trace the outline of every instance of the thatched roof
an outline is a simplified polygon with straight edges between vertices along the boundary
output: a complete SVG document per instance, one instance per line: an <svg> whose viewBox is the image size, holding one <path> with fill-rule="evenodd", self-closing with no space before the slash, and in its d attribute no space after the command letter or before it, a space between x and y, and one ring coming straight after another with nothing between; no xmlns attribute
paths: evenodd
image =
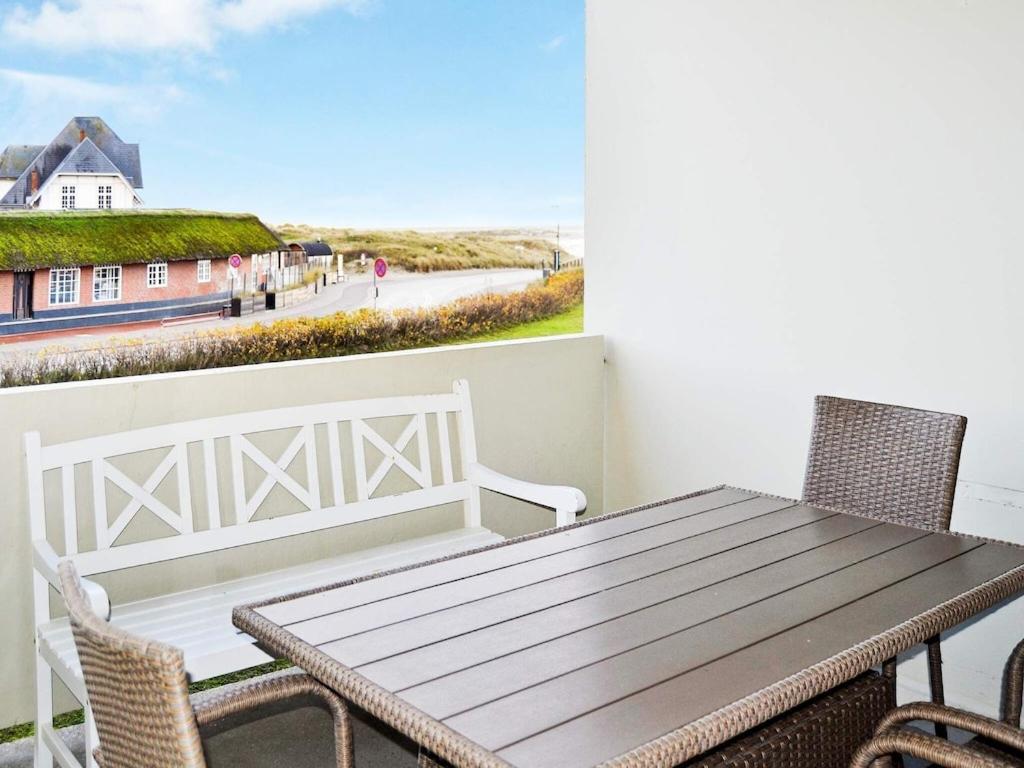
<svg viewBox="0 0 1024 768"><path fill-rule="evenodd" d="M246 255L271 251L282 247L281 240L254 215L180 210L116 211L0 212L0 270L42 268L46 267L141 263L223 258L235 253Z"/></svg>

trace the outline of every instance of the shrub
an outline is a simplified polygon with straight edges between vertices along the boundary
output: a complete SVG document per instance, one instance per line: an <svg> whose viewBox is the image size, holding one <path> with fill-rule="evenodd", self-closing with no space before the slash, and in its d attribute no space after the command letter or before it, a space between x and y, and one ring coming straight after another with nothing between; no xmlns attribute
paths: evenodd
<svg viewBox="0 0 1024 768"><path fill-rule="evenodd" d="M0 387L8 387L233 366L416 348L443 344L560 314L583 300L583 270L570 270L516 293L483 295L464 298L438 308L391 311L365 310L328 316L288 319L241 328L196 334L172 341L147 343L124 342L86 351L70 351L13 360L0 369Z"/></svg>

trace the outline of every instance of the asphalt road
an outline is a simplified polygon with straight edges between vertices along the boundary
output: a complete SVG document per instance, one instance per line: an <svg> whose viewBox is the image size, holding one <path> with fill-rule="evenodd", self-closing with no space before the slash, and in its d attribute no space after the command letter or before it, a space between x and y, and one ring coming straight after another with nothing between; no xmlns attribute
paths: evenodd
<svg viewBox="0 0 1024 768"><path fill-rule="evenodd" d="M0 344L0 359L14 355L34 354L96 347L108 341L127 340L170 340L204 331L250 325L291 317L328 315L333 313L373 307L372 278L367 275L356 275L343 283L322 288L319 294L299 304L268 312L259 312L239 318L215 319L169 327L145 324L123 327L113 332L102 328L84 329L68 334L41 334L14 343ZM473 270L431 273L427 274L393 272L378 282L379 294L376 304L377 308L386 310L441 305L461 297L491 292L504 293L520 290L541 277L540 271L521 269Z"/></svg>

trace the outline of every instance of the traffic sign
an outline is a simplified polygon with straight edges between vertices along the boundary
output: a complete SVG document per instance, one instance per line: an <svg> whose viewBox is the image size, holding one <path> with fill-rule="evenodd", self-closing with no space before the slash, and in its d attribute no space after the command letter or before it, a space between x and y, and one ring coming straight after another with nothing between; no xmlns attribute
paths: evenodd
<svg viewBox="0 0 1024 768"><path fill-rule="evenodd" d="M242 262L242 258L238 253L232 254L229 258L229 263L232 268L237 269L241 266Z"/></svg>
<svg viewBox="0 0 1024 768"><path fill-rule="evenodd" d="M378 278L382 278L386 275L387 271L387 265L386 261L382 258L377 258L374 263L374 268L375 274Z"/></svg>

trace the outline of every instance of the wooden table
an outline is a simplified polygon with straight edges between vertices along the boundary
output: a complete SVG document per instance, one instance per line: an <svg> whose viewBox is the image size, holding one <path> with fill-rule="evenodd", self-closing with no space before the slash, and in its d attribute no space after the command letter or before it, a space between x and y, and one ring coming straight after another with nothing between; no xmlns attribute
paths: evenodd
<svg viewBox="0 0 1024 768"><path fill-rule="evenodd" d="M273 652L287 657L356 704L457 765L514 766L669 765L702 752L845 681L1024 589L1024 548L892 525L724 486L559 529L438 562L235 610L235 623Z"/></svg>

